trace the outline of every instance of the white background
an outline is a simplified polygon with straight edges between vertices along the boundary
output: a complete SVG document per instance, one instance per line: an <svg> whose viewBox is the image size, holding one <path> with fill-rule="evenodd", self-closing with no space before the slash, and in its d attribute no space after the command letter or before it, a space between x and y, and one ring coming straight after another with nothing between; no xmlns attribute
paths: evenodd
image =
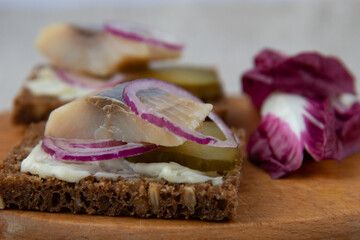
<svg viewBox="0 0 360 240"><path fill-rule="evenodd" d="M34 47L33 42L41 28L50 23L61 22L101 23L105 20L114 19L139 22L171 32L185 40L187 44L180 62L216 66L225 86L226 91L231 94L240 93L239 75L251 66L253 56L264 47L271 47L287 53L295 53L306 50L315 50L327 54L339 56L347 65L355 76L360 76L360 0L292 0L220 1L210 0L192 1L188 0L176 1L116 0L88 1L52 1L0 0L0 112L11 108L12 100L32 67L36 64L46 62Z"/></svg>

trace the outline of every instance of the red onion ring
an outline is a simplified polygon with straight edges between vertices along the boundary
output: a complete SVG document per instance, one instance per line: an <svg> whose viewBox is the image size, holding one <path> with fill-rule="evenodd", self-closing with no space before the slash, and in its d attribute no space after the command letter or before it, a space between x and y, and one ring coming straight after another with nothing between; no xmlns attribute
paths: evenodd
<svg viewBox="0 0 360 240"><path fill-rule="evenodd" d="M104 26L105 31L111 34L129 39L130 40L142 42L162 47L173 50L180 51L183 49L184 45L182 42L173 35L156 29L148 28L145 26L139 24L126 22L106 22Z"/></svg>
<svg viewBox="0 0 360 240"><path fill-rule="evenodd" d="M139 155L152 150L159 148L158 146L152 144L132 143L125 143L120 141L110 140L89 140L67 139L45 136L42 143L42 147L44 151L50 155L55 159L67 160L76 161L97 161L108 160L132 156Z"/></svg>
<svg viewBox="0 0 360 240"><path fill-rule="evenodd" d="M76 73L71 71L67 71L62 69L57 68L53 68L54 71L57 77L65 83L74 86L86 89L94 90L107 88L116 86L117 85L126 81L127 81L127 77L125 75L121 74L116 74L110 78L105 80L106 79L101 79L87 76Z"/></svg>
<svg viewBox="0 0 360 240"><path fill-rule="evenodd" d="M178 95L180 97L188 98L198 102L202 102L200 99L183 89L173 84L155 79L139 79L127 83L123 90L122 96L125 103L134 113L143 119L159 127L164 128L176 135L200 144L218 147L237 147L237 142L231 131L221 119L221 118L216 115L214 111L211 112L208 117L217 125L226 137L225 141L215 138L211 136L207 136L201 133L171 121L164 116L156 112L151 108L149 108L144 104L141 101L136 95L139 91L153 88L157 88L172 94Z"/></svg>

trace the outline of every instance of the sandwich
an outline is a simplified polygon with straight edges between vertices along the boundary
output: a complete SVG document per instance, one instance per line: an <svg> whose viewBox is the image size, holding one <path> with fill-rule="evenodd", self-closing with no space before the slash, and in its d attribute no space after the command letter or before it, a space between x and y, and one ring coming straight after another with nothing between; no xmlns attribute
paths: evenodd
<svg viewBox="0 0 360 240"><path fill-rule="evenodd" d="M30 125L21 142L15 147L0 166L0 197L3 208L15 208L54 212L63 212L96 214L112 216L127 216L169 218L192 218L218 221L231 218L236 212L241 171L242 155L239 150L240 141L212 109L212 104L203 103L199 98L176 85L155 79L139 79L102 90L98 90L70 102L54 110L46 123L42 122Z"/></svg>
<svg viewBox="0 0 360 240"><path fill-rule="evenodd" d="M36 66L32 71L14 100L13 119L15 123L27 124L46 120L52 110L79 97L83 96L95 90L102 89L124 82L140 78L155 78L174 83L184 88L206 101L217 102L223 95L219 78L214 68L185 65L157 64L161 60L175 59L180 56L183 46L173 35L145 27L141 25L119 22L109 22L100 27L84 26L64 23L51 25L45 28L39 35L36 42L38 50L49 60L48 64Z"/></svg>

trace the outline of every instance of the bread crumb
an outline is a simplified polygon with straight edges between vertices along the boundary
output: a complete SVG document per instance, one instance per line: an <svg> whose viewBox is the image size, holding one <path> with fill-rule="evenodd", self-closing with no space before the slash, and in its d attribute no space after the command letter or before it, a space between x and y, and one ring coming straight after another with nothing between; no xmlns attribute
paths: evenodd
<svg viewBox="0 0 360 240"><path fill-rule="evenodd" d="M4 209L5 208L5 204L3 199L1 195L0 196L0 209Z"/></svg>

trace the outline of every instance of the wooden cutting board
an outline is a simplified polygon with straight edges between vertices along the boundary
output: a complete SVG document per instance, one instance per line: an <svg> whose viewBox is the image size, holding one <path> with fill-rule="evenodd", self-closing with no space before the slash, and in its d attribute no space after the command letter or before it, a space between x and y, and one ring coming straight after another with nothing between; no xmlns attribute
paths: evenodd
<svg viewBox="0 0 360 240"><path fill-rule="evenodd" d="M273 180L261 169L245 161L243 171L243 178L240 190L239 205L236 217L232 221L222 222L207 222L191 220L176 220L144 219L125 217L111 217L54 213L13 210L0 210L0 239L149 239L296 239L360 239L360 154L345 160L341 163L331 160L319 162L306 161L299 171L279 180ZM226 116L235 125L244 125L251 130L256 122L256 114L250 106L248 101L236 98L230 98L225 102L236 109ZM11 125L8 113L0 114L0 159L4 159L11 147L20 139L23 128Z"/></svg>

